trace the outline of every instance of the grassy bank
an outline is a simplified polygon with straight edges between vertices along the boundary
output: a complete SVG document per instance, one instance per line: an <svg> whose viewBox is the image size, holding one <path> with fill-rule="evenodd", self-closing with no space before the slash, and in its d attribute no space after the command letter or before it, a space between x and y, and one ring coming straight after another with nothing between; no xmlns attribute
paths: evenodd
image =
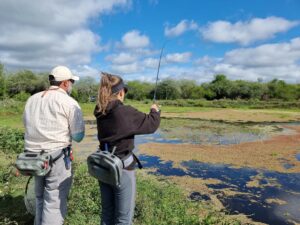
<svg viewBox="0 0 300 225"><path fill-rule="evenodd" d="M141 225L151 225L155 224L159 225L180 224L192 225L201 224L239 224L239 222L233 219L228 219L224 213L221 213L214 210L208 205L200 202L193 202L185 197L184 193L178 186L166 181L158 180L156 177L149 175L142 171L138 171L137 180L137 196L134 223ZM99 224L100 219L99 216L100 209L99 188L98 184L95 179L88 175L86 165L82 164L77 164L75 170L74 183L69 202L69 213L65 224L75 225L88 224Z"/></svg>
<svg viewBox="0 0 300 225"><path fill-rule="evenodd" d="M231 108L258 109L287 109L296 110L300 108L300 101L295 100L293 101L274 100L269 100L263 101L254 99L248 100L244 100L240 99L236 100L225 99L213 100L210 101L202 99L196 99L198 100L190 99L179 99L175 100L159 100L159 103L165 106L188 107L196 107L219 108ZM142 102L146 104L147 104L152 101L148 100L146 100Z"/></svg>
<svg viewBox="0 0 300 225"><path fill-rule="evenodd" d="M183 190L176 185L170 182L148 174L144 171L138 171L137 186L137 195L135 215L134 219L135 224L144 225L157 224L157 225L180 224L192 225L201 224L240 224L239 222L226 216L225 214L214 209L209 204L200 202L193 202L187 198ZM18 154L23 148L23 142L22 131L16 129L6 128L0 130L0 223L2 225L28 225L33 223L33 217L26 212L23 199L24 191L28 177L21 176L17 176L13 165ZM100 203L99 194L99 187L97 181L88 174L86 162L77 162L74 166L74 181L70 195L68 204L69 211L65 224L72 225L91 224L99 224Z"/></svg>
<svg viewBox="0 0 300 225"><path fill-rule="evenodd" d="M137 181L137 196L134 220L134 224L145 225L151 225L155 224L159 225L180 224L188 225L207 224L241 224L236 220L229 218L223 213L217 211L207 204L199 202L193 202L185 197L184 192L178 186L166 181L159 181L156 177L148 175L146 173L139 171ZM69 198L68 207L68 214L65 224L70 225L80 225L84 224L93 225L99 224L100 220L100 204L99 187L97 181L88 174L87 167L84 163L80 163L74 165L74 181ZM23 194L27 178L25 177L15 177L10 170L7 180L1 181L0 208L0 225L27 225L32 224L33 217L26 212L23 200ZM13 163L14 157L4 159L7 162ZM0 154L2 160L4 155Z"/></svg>
<svg viewBox="0 0 300 225"><path fill-rule="evenodd" d="M23 127L22 118L22 114L24 109L25 103L26 102L22 102L16 101L12 99L8 99L4 100L0 100L0 126L7 126L21 128Z"/></svg>
<svg viewBox="0 0 300 225"><path fill-rule="evenodd" d="M179 115L180 117L185 113L201 113L195 116L200 119L210 120L216 117L211 118L206 115L224 115L224 118L220 117L220 120L227 120L228 114L232 114L232 109L234 109L235 113L233 118L231 118L232 121L239 121L239 115L243 115L245 112L252 115L255 114L263 117L265 115L272 115L272 120L276 121L289 120L295 120L296 115L299 111L300 106L299 102L266 101L255 101L235 100L237 101L229 100L208 101L204 100L174 100L170 101L159 101L163 113L162 116L171 117ZM10 99L0 101L0 126L9 126L19 128L23 128L22 115L25 104L26 103ZM152 102L151 100L139 101L126 100L125 103L132 106L145 113L149 112ZM90 120L94 120L93 114L96 103L80 103L84 117ZM255 123L256 118L254 118Z"/></svg>

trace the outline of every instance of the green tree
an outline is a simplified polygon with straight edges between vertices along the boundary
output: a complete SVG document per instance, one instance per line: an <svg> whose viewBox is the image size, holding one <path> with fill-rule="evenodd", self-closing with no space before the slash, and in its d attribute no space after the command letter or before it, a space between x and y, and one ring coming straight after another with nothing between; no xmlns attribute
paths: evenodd
<svg viewBox="0 0 300 225"><path fill-rule="evenodd" d="M92 77L87 76L82 78L77 82L75 82L74 88L75 89L76 86L77 94L76 92L78 101L83 102L89 102L95 99L97 95L98 87L98 85L94 78ZM74 90L74 94L75 94L75 90Z"/></svg>
<svg viewBox="0 0 300 225"><path fill-rule="evenodd" d="M275 79L268 83L269 94L271 98L287 100L297 99L297 89L295 85L286 84L285 81Z"/></svg>
<svg viewBox="0 0 300 225"><path fill-rule="evenodd" d="M206 93L204 88L201 86L194 86L196 87L192 88L191 93L192 91L191 96L190 98L193 99L200 99L204 98Z"/></svg>
<svg viewBox="0 0 300 225"><path fill-rule="evenodd" d="M297 84L296 87L296 99L299 100L300 98L300 84Z"/></svg>
<svg viewBox="0 0 300 225"><path fill-rule="evenodd" d="M158 84L157 91L157 98L160 99L164 99L166 100L171 99L171 100L180 98L181 92L180 93L180 88L175 80L167 79L162 81Z"/></svg>
<svg viewBox="0 0 300 225"><path fill-rule="evenodd" d="M196 92L195 90L197 86L195 81L189 80L182 80L178 82L179 84L180 89L181 93L181 98L185 99L189 99L192 98L193 93L195 97Z"/></svg>
<svg viewBox="0 0 300 225"><path fill-rule="evenodd" d="M14 74L10 74L7 79L7 90L10 96L13 96L21 92L26 92L32 94L36 92L36 83L38 80L37 76L31 71L27 70L21 70L23 71L18 71L18 72Z"/></svg>
<svg viewBox="0 0 300 225"><path fill-rule="evenodd" d="M240 80L238 80L233 82L234 84L234 88L232 89L231 96L232 99L238 99L236 98L247 99L261 99L263 95L264 91L263 84L258 82L252 82Z"/></svg>
<svg viewBox="0 0 300 225"><path fill-rule="evenodd" d="M216 75L214 80L210 83L209 87L215 94L215 98L217 99L226 98L230 98L233 91L234 87L233 83L229 80L227 79L225 75Z"/></svg>
<svg viewBox="0 0 300 225"><path fill-rule="evenodd" d="M151 92L153 89L154 85L146 82L134 81L130 81L128 82L127 83L128 89L127 98L137 100L143 100L148 98L152 99Z"/></svg>
<svg viewBox="0 0 300 225"><path fill-rule="evenodd" d="M35 88L34 91L35 93L38 92L42 91L48 88L50 84L49 83L49 74L47 73L40 73L36 75L36 79L37 78L35 82L34 83Z"/></svg>
<svg viewBox="0 0 300 225"><path fill-rule="evenodd" d="M4 65L2 64L0 64L0 99L1 99L5 98L6 94L6 82L4 70Z"/></svg>

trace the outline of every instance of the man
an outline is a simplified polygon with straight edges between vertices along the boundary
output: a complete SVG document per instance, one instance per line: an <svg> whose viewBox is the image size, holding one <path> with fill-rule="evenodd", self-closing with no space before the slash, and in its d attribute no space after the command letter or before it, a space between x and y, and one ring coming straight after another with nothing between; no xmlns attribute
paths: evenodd
<svg viewBox="0 0 300 225"><path fill-rule="evenodd" d="M79 142L84 138L84 123L81 109L77 102L70 96L73 83L80 78L73 75L71 71L66 67L62 66L57 66L51 72L49 76L50 88L42 92L37 93L29 98L26 104L23 117L25 129L25 151L37 153L47 153L51 154L53 161L51 171L45 176L35 176L36 209L35 225L59 225L63 224L67 209L67 198L72 183L70 147L72 140Z"/></svg>

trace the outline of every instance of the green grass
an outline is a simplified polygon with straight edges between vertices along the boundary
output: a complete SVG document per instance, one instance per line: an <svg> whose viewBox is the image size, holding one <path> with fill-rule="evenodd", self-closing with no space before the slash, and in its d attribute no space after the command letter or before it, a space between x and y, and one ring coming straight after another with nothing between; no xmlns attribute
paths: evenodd
<svg viewBox="0 0 300 225"><path fill-rule="evenodd" d="M16 171L13 165L17 156L16 154L6 154L0 151L0 213L0 224L3 225L15 225L13 224L22 225L32 224L32 218L26 211L23 198L25 186L26 185L27 177L21 176L15 177Z"/></svg>
<svg viewBox="0 0 300 225"><path fill-rule="evenodd" d="M210 101L200 100L175 100L171 101L159 101L157 102L161 107L162 112L180 113L195 112L202 112L217 111L223 108L234 108L238 110L245 111L255 108L253 104L250 100L248 106L246 101L242 101L244 104L239 104L237 103L233 104L231 100ZM16 101L12 99L8 99L6 100L0 101L0 126L8 126L18 128L23 128L22 116L25 104L25 102ZM267 109L259 109L266 113L271 113L280 118L288 118L287 112L295 113L299 112L299 108L273 108L268 106ZM124 104L132 106L145 113L148 113L152 104L152 100L139 101L135 101L126 99ZM94 118L93 114L96 103L80 103L83 112L84 118ZM263 103L275 106L280 106L281 102L276 104L273 102L270 103L266 102L261 102L258 104L263 104ZM228 107L222 107L222 104L227 104Z"/></svg>
<svg viewBox="0 0 300 225"><path fill-rule="evenodd" d="M214 209L208 203L194 202L187 199L182 189L166 180L158 180L156 176L148 175L142 171L138 171L137 178L137 196L135 213L134 218L134 224L143 225L181 225L240 224L239 222ZM77 163L74 167L74 180L68 203L68 214L65 223L67 225L80 225L84 224L91 225L95 225L100 223L100 213L101 207L100 201L99 186L97 180L90 176L87 171L87 167L85 163ZM23 195L27 179L27 177L15 177L12 171L6 172L6 181L1 180L0 199L0 225L27 225L32 224L33 217L26 212L23 200ZM9 158L0 152L0 157L1 165L0 170L4 172L6 166L10 167L15 155ZM205 216L199 216L200 214Z"/></svg>
<svg viewBox="0 0 300 225"><path fill-rule="evenodd" d="M154 176L148 175L142 171L138 171L137 178L137 196L134 220L134 224L143 225L170 225L168 224L177 225L223 224L240 224L237 220L227 218L225 214L214 210L208 203L194 202L187 199L183 192L178 186L171 183L166 180L158 180L158 178ZM86 164L76 164L73 187L70 195L68 215L66 219L66 225L77 225L86 224L90 225L99 224L100 220L100 212L101 210L99 194L99 186L97 181L88 174ZM206 212L206 216L202 217L198 215L201 213Z"/></svg>
<svg viewBox="0 0 300 225"><path fill-rule="evenodd" d="M23 128L22 116L25 104L25 102L16 101L12 99L8 99L0 101L0 126L6 126L18 128Z"/></svg>
<svg viewBox="0 0 300 225"><path fill-rule="evenodd" d="M0 126L5 126L17 128L22 128L20 129L24 128L22 118L22 114L12 115L6 116L8 115L1 115L0 113Z"/></svg>

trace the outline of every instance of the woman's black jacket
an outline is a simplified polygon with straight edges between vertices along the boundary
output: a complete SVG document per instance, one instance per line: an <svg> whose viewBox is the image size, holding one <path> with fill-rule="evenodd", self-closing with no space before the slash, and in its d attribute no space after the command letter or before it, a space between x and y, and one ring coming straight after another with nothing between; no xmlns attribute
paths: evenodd
<svg viewBox="0 0 300 225"><path fill-rule="evenodd" d="M127 157L131 153L134 148L134 136L141 134L147 134L154 133L158 129L160 122L160 113L153 109L147 114L141 112L130 106L123 105L122 101L116 100L110 102L107 107L105 115L98 111L97 105L94 112L94 114L97 120L98 138L100 145L100 149L103 150L105 149L105 144L107 142L110 152L115 145L116 149L115 155L122 159Z"/></svg>

